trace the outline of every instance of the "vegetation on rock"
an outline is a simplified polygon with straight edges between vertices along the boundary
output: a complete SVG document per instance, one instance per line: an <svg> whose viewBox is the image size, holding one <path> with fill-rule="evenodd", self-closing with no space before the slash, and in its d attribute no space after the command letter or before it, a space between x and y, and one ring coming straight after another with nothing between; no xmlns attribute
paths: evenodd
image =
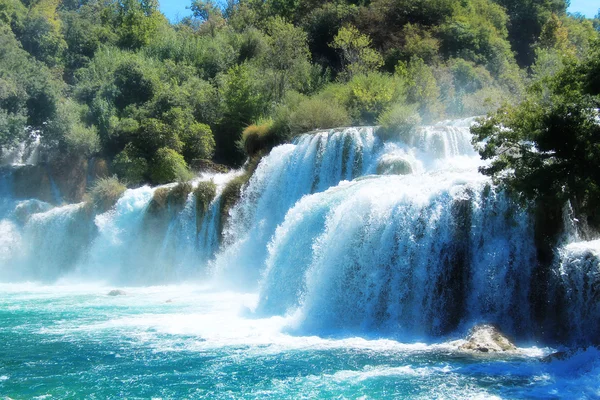
<svg viewBox="0 0 600 400"><path fill-rule="evenodd" d="M90 198L94 206L101 212L106 211L113 207L126 189L126 186L115 176L110 177L100 178L95 181L95 182L89 193Z"/></svg>

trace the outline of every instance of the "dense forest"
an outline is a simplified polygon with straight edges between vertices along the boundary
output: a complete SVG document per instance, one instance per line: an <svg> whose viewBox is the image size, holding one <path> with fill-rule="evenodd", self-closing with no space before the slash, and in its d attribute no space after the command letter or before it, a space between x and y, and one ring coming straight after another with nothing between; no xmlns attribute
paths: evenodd
<svg viewBox="0 0 600 400"><path fill-rule="evenodd" d="M568 14L565 0L350 0L324 1L238 0L225 4L196 0L190 6L193 16L172 24L159 12L157 0L0 0L0 146L5 149L24 141L40 139L50 158L101 157L109 162L111 172L130 185L187 180L191 168L208 160L232 166L298 134L316 129L353 125L381 125L380 135L397 135L414 125L449 118L496 113L476 130L476 138L487 142L481 153L495 162L485 172L514 187L527 198L564 192L594 207L600 191L597 109L599 105L599 21Z"/></svg>

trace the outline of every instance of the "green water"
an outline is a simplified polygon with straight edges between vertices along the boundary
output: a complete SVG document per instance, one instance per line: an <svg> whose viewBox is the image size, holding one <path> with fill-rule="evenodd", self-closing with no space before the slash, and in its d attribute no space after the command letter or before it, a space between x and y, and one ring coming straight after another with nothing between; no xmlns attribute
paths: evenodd
<svg viewBox="0 0 600 400"><path fill-rule="evenodd" d="M250 294L212 292L206 288L186 286L140 288L123 288L128 295L113 297L106 295L111 288L92 286L39 286L26 285L0 285L0 397L17 399L108 398L201 398L220 399L243 398L253 399L348 398L599 398L599 352L590 350L566 362L542 363L538 358L551 349L528 348L523 356L508 358L475 358L460 354L452 344L404 344L390 340L367 340L360 338L331 339L292 336L285 333L287 326L293 325L293 316L258 319L246 316L256 297Z"/></svg>

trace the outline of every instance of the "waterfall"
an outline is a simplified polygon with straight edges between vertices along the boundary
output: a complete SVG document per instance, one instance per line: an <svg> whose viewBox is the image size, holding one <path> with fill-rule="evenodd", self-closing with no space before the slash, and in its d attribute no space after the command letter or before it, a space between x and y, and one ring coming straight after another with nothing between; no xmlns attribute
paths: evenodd
<svg viewBox="0 0 600 400"><path fill-rule="evenodd" d="M304 198L289 212L270 245L257 312L266 315L296 313L296 330L303 333L324 335L345 332L368 334L378 332L407 339L419 339L451 333L463 322L490 321L500 324L504 330L515 334L528 331L531 318L528 306L529 276L535 264L535 249L529 216L509 202L504 195L491 189L483 177L475 173L451 171L436 174L378 177L344 183L325 192Z"/></svg>
<svg viewBox="0 0 600 400"><path fill-rule="evenodd" d="M221 226L221 194L228 183L243 173L203 174L189 183L127 189L110 210L100 213L89 203L55 206L62 201L58 192L51 193L47 202L16 196L15 174L25 171L16 166L0 168L0 281L38 280L51 283L61 279L102 281L120 285L146 285L209 280L215 285L258 293L253 312L259 316L289 316L289 330L300 334L384 336L410 341L451 336L479 322L493 323L519 339L542 339L590 343L598 340L600 321L600 248L597 242L581 242L567 216L565 239L556 250L556 263L548 271L547 294L535 290L537 261L532 218L527 207L519 206L477 170L485 164L473 148L469 128L474 122L473 118L420 127L392 142L378 139L376 128L363 127L328 130L299 136L293 142L276 147L262 159L241 192L240 200L231 208L225 226ZM195 190L202 184L215 189L216 197L199 203ZM540 330L537 309L541 303L550 309Z"/></svg>
<svg viewBox="0 0 600 400"><path fill-rule="evenodd" d="M375 168L373 163L376 152L381 148L381 143L373 133L373 128L350 128L342 130L333 130L320 132L310 135L302 135L292 143L276 147L268 156L263 159L242 193L241 199L231 211L229 221L224 233L224 240L228 247L217 259L215 267L225 282L254 288L267 255L267 246L276 228L283 220L287 212L302 196L322 191L336 185L343 180L350 180L364 175Z"/></svg>
<svg viewBox="0 0 600 400"><path fill-rule="evenodd" d="M600 335L600 240L594 241L582 241L566 244L558 249L557 260L553 270L554 274L554 289L551 299L552 312L555 318L554 325L562 342L568 341L582 344L597 342Z"/></svg>
<svg viewBox="0 0 600 400"><path fill-rule="evenodd" d="M35 199L23 200L16 198L12 191L12 179L15 168L5 168L0 171L0 281L36 280L51 282L61 279L90 280L132 285L155 284L206 277L208 262L214 257L219 245L219 215L220 193L227 182L238 175L238 170L228 174L203 174L191 183L192 187L203 181L213 181L217 188L217 197L211 202L205 215L196 215L196 199L193 193L188 194L182 209L155 213L148 209L157 188L144 187L127 190L110 210L98 215L89 203L74 204L56 207ZM168 190L176 186L172 184L161 187Z"/></svg>

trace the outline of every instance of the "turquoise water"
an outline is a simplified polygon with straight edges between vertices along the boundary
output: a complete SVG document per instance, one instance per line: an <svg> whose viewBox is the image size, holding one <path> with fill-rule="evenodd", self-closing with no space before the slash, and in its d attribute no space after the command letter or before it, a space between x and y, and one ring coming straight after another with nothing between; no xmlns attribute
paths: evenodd
<svg viewBox="0 0 600 400"><path fill-rule="evenodd" d="M294 323L294 317L252 318L250 310L257 302L257 295L214 291L202 286L180 286L125 288L126 296L108 297L111 287L80 285L41 286L30 284L2 284L0 291L0 397L18 399L41 398L209 398L213 399L316 398L600 398L600 353L594 349L579 353L569 360L544 363L539 360L552 349L528 347L518 356L494 358L464 355L457 351L455 343L425 344L405 344L392 340L368 340L360 338L343 338L331 339L293 336L285 333Z"/></svg>

